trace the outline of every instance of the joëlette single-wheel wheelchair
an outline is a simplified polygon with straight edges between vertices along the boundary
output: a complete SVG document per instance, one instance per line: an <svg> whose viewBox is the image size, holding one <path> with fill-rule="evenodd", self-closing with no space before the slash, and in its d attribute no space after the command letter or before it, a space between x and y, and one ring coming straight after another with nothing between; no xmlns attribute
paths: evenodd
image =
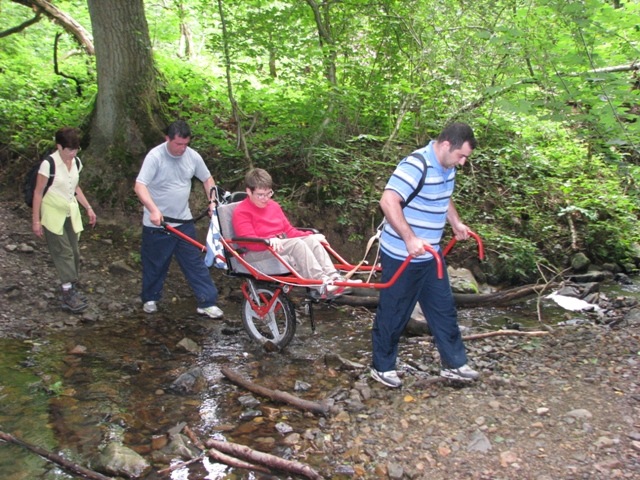
<svg viewBox="0 0 640 480"><path fill-rule="evenodd" d="M217 260L230 276L243 278L242 291L244 297L241 308L243 325L252 340L270 350L282 350L289 344L295 335L297 323L293 300L290 295L292 289L300 287L307 290L303 301L309 314L312 331L315 331L313 308L314 303L332 301L331 295L324 299L313 294L319 289L326 287L322 280L304 278L290 265L294 262L286 255L281 255L272 249L267 238L243 238L235 236L232 223L232 214L240 201L225 204L214 202L210 228L217 232L217 240L222 247L215 256ZM387 288L394 284L411 260L410 256L406 258L401 267L387 283L373 283L369 281L372 273L381 271L381 267L375 265L351 264L338 254L327 242L323 242L323 246L335 261L334 265L337 271L347 273L347 281L337 281L332 284L341 287L351 287L377 289ZM263 244L272 255L261 261L249 263L243 258L244 247L251 244ZM162 223L165 229L204 251L208 250L206 246L188 237L169 225ZM443 277L443 265L440 256L431 246L425 245L425 249L436 259L439 279ZM484 259L484 251L482 241L476 233L469 233L478 243L479 258ZM367 281L350 281L351 275L369 275ZM456 242L454 237L443 251L443 257L447 254ZM235 193L233 200L242 199L243 194ZM316 229L305 229L317 233Z"/></svg>

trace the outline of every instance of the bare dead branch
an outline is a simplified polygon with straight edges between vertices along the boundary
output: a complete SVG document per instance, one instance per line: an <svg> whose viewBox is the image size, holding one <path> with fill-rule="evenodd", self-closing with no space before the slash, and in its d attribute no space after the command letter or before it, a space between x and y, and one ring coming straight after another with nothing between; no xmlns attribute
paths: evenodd
<svg viewBox="0 0 640 480"><path fill-rule="evenodd" d="M38 9L34 18L26 21L15 27L0 32L0 39L22 31L41 20L42 10Z"/></svg>

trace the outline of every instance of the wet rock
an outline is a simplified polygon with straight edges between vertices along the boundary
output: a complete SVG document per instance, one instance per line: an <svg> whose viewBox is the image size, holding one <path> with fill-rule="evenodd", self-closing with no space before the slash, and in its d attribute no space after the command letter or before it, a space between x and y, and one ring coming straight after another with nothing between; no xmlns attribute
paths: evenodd
<svg viewBox="0 0 640 480"><path fill-rule="evenodd" d="M291 446L296 445L300 443L301 438L300 434L296 433L292 433L288 435L282 440L285 445L289 445Z"/></svg>
<svg viewBox="0 0 640 480"><path fill-rule="evenodd" d="M92 468L97 471L116 476L136 479L141 478L148 474L151 470L151 466L144 458L134 451L118 443L112 442L103 451L94 462Z"/></svg>
<svg viewBox="0 0 640 480"><path fill-rule="evenodd" d="M275 426L276 430L281 434L286 435L293 432L295 430L291 426L284 422L278 422Z"/></svg>
<svg viewBox="0 0 640 480"><path fill-rule="evenodd" d="M605 278L605 273L600 271L601 272L592 272L581 274L569 275L568 278L572 281L578 283L583 283L602 282Z"/></svg>
<svg viewBox="0 0 640 480"><path fill-rule="evenodd" d="M571 257L571 266L573 270L577 273L585 273L591 263L588 257L583 253L577 253Z"/></svg>
<svg viewBox="0 0 640 480"><path fill-rule="evenodd" d="M195 393L203 387L205 382L203 373L200 367L196 367L179 376L168 388L171 392L179 394L190 394Z"/></svg>
<svg viewBox="0 0 640 480"><path fill-rule="evenodd" d="M238 402L243 406L247 408L254 408L260 405L260 401L251 395L245 395L237 398Z"/></svg>
<svg viewBox="0 0 640 480"><path fill-rule="evenodd" d="M309 383L298 380L296 380L294 386L294 391L306 391L310 389L312 387Z"/></svg>
<svg viewBox="0 0 640 480"><path fill-rule="evenodd" d="M255 418L260 417L262 416L262 412L259 410L248 410L240 414L239 419L240 420L242 421L251 420Z"/></svg>
<svg viewBox="0 0 640 480"><path fill-rule="evenodd" d="M167 445L168 441L168 439L166 435L153 435L152 438L151 447L153 450L157 450L161 449Z"/></svg>
<svg viewBox="0 0 640 480"><path fill-rule="evenodd" d="M188 437L182 434L176 434L171 437L170 443L162 450L167 454L180 457L184 460L189 460L199 456L199 452L197 448L192 445Z"/></svg>
<svg viewBox="0 0 640 480"><path fill-rule="evenodd" d="M177 344L177 347L187 352L192 354L196 354L200 352L201 351L201 347L194 341L190 339L185 337Z"/></svg>
<svg viewBox="0 0 640 480"><path fill-rule="evenodd" d="M339 465L334 468L334 472L332 472L336 475L345 475L352 476L356 474L356 472L353 466L349 465Z"/></svg>
<svg viewBox="0 0 640 480"><path fill-rule="evenodd" d="M169 429L167 433L170 437L171 437L182 432L182 431L187 424L186 422L180 422L175 426Z"/></svg>
<svg viewBox="0 0 640 480"><path fill-rule="evenodd" d="M355 362L350 361L344 358L338 354L332 353L327 353L325 356L325 364L329 369L342 370L351 370L364 369L365 366Z"/></svg>

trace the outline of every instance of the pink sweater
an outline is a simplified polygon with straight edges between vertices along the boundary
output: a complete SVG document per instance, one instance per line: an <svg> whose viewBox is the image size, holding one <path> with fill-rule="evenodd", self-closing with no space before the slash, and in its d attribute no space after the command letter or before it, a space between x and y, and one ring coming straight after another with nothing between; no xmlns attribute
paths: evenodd
<svg viewBox="0 0 640 480"><path fill-rule="evenodd" d="M286 217L279 204L270 199L265 208L259 208L251 202L250 198L245 198L235 209L233 213L232 222L236 237L263 238L273 238L283 234L288 238L293 238L311 235L312 232L299 230L292 226ZM261 251L266 250L266 246L262 245L243 245L248 249L254 251Z"/></svg>

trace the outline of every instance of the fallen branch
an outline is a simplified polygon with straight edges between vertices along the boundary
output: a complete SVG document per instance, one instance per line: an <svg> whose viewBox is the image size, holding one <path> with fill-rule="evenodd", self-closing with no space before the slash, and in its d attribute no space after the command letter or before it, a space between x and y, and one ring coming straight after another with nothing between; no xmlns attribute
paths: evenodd
<svg viewBox="0 0 640 480"><path fill-rule="evenodd" d="M226 454L214 448L210 448L207 452L207 455L213 460L219 463L222 463L235 468L239 468L247 470L256 471L269 474L272 472L266 467L246 462Z"/></svg>
<svg viewBox="0 0 640 480"><path fill-rule="evenodd" d="M181 468L185 467L189 465L203 460L205 456L198 456L200 457L193 458L187 461L179 462L172 465L157 472L160 475L165 475Z"/></svg>
<svg viewBox="0 0 640 480"><path fill-rule="evenodd" d="M205 445L209 448L253 462L270 467L277 470L284 471L294 474L302 475L314 480L323 480L323 477L316 472L308 465L295 461L286 460L282 458L272 455L254 450L246 446L238 444L210 439L205 441Z"/></svg>
<svg viewBox="0 0 640 480"><path fill-rule="evenodd" d="M496 336L521 336L538 337L542 336L549 335L549 331L540 331L526 332L515 330L498 330L500 331L495 331L478 334L468 335L462 337L463 341L473 340L491 337Z"/></svg>
<svg viewBox="0 0 640 480"><path fill-rule="evenodd" d="M454 300L457 307L467 308L486 305L497 306L506 305L516 300L522 299L532 295L538 295L551 288L554 288L559 284L555 283L548 283L544 285L529 285L518 287L512 289L486 294L466 294L454 293ZM356 289L352 295L343 295L333 300L334 304L366 307L371 308L377 307L379 300L378 296L371 295L367 296L356 295L360 293L367 295L366 289Z"/></svg>
<svg viewBox="0 0 640 480"><path fill-rule="evenodd" d="M259 395L270 399L270 400L288 404L301 409L326 416L328 415L327 408L319 403L305 400L288 393L277 390L272 390L254 383L243 378L231 369L227 367L222 367L221 371L224 376L234 383L250 391Z"/></svg>
<svg viewBox="0 0 640 480"><path fill-rule="evenodd" d="M0 440L17 445L36 454L45 459L60 466L72 474L93 480L111 480L113 479L78 465L58 455L41 448L18 439L9 434L0 431Z"/></svg>
<svg viewBox="0 0 640 480"><path fill-rule="evenodd" d="M516 330L499 330L497 331L487 332L483 333L464 336L462 338L463 341L473 340L491 337L496 336L521 336L538 337L547 335L550 333L547 331L538 331L528 332ZM423 341L432 341L432 336L418 336L410 338L411 343Z"/></svg>
<svg viewBox="0 0 640 480"><path fill-rule="evenodd" d="M207 451L206 450L207 446L203 445L199 438L192 432L188 426L184 426L184 431L189 437L194 445L201 450L206 452L208 456L219 463L222 463L235 468L239 468L248 470L257 471L264 473L272 473L268 468L258 465L254 465L243 461L225 454L213 448ZM157 472L160 475L165 475L179 469L200 461L204 460L204 455L202 455L187 461L179 462Z"/></svg>
<svg viewBox="0 0 640 480"><path fill-rule="evenodd" d="M207 451L207 455L214 460L220 463L223 463L235 468L240 468L248 470L257 471L264 473L272 473L269 469L265 467L251 464L225 454L213 448ZM188 426L185 426L183 430L188 436L196 447L203 451L207 448L195 434L191 430Z"/></svg>

